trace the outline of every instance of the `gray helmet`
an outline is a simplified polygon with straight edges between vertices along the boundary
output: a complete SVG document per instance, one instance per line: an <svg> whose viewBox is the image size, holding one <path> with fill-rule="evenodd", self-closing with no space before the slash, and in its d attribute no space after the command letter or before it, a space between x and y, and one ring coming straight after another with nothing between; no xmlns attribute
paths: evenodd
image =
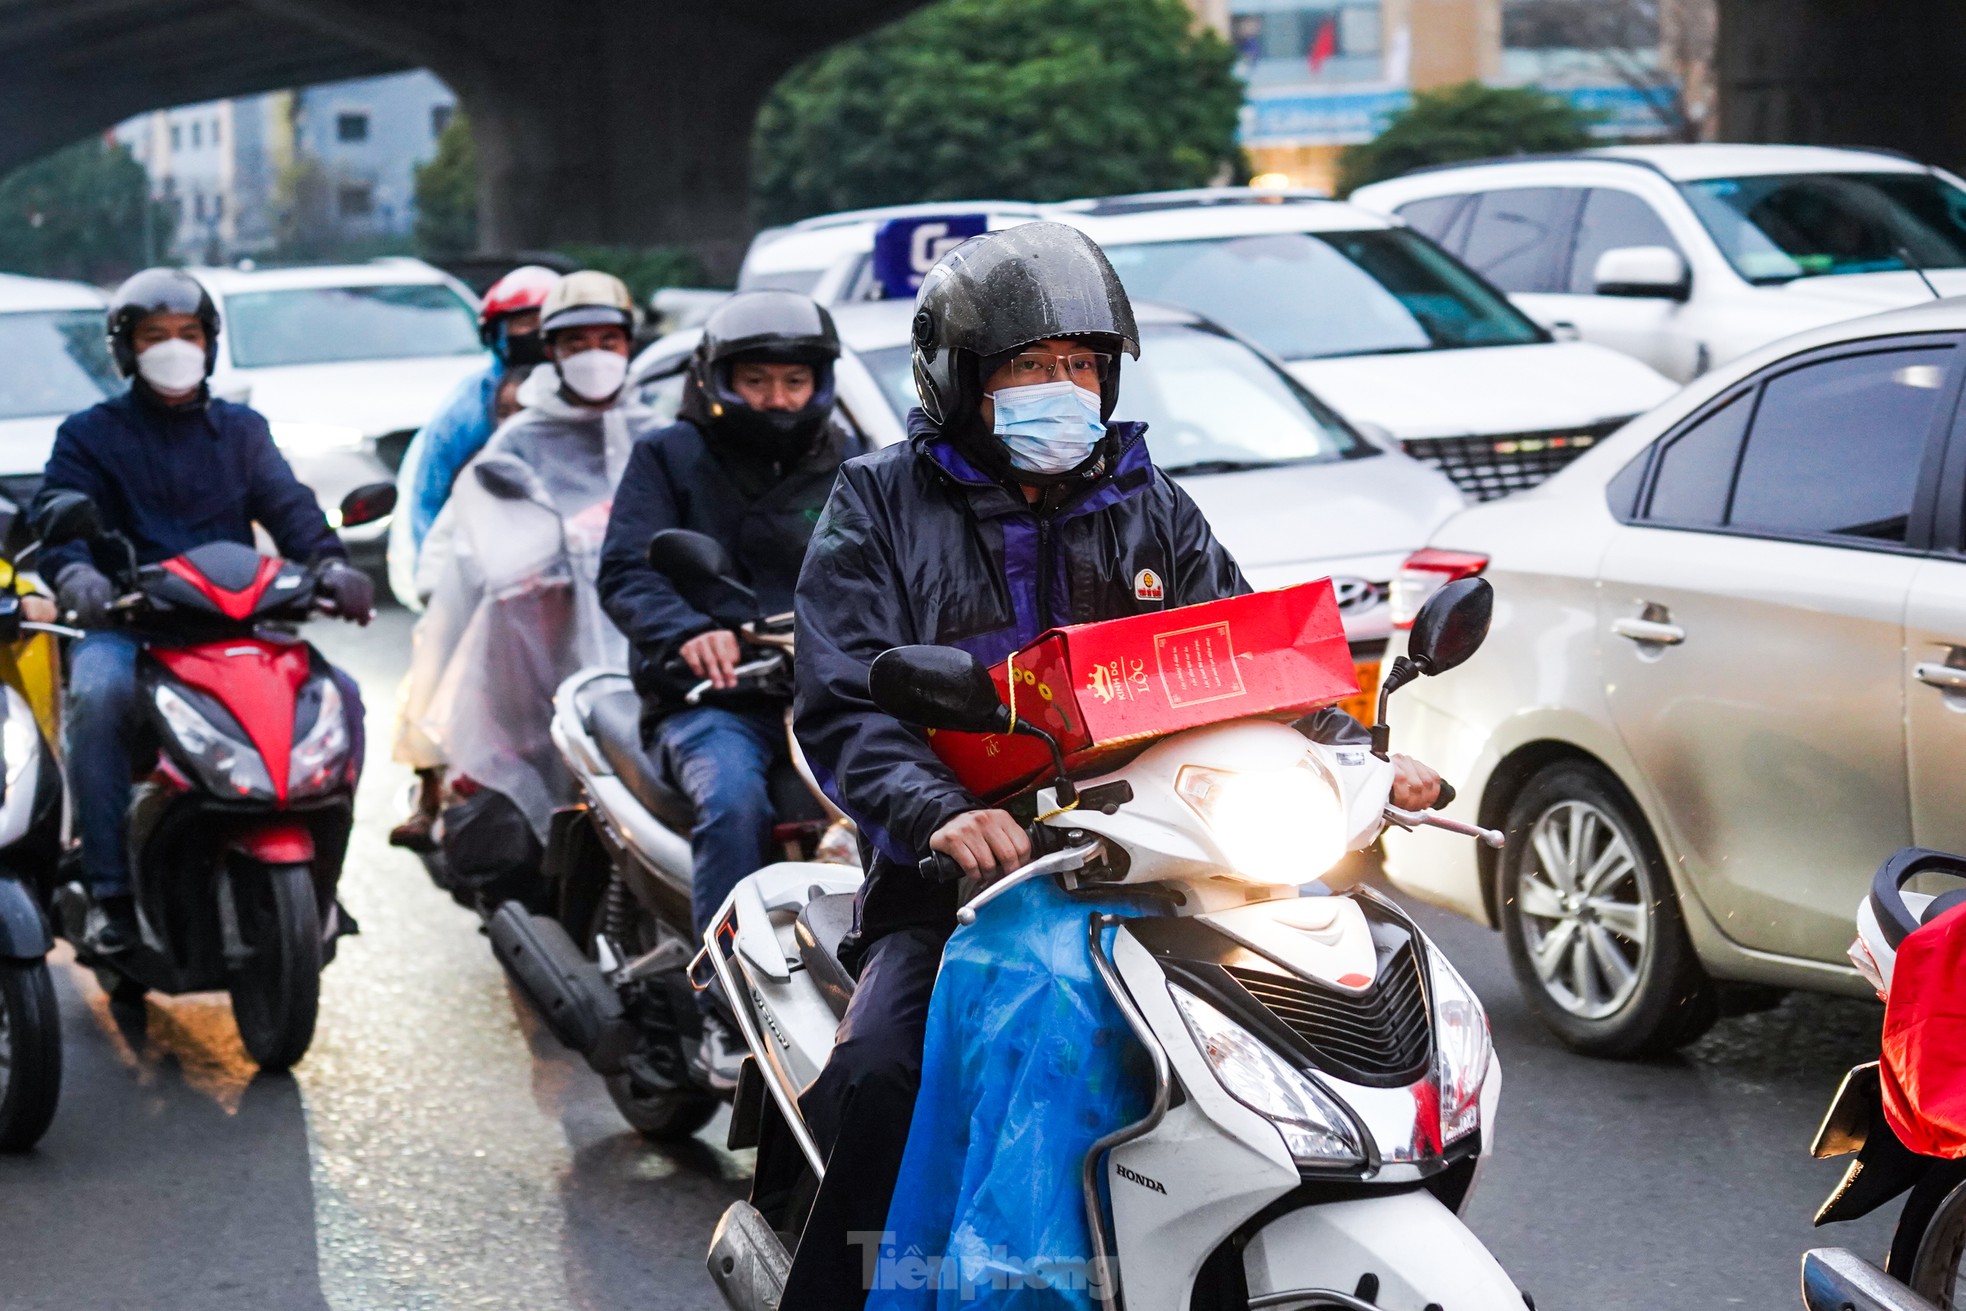
<svg viewBox="0 0 1966 1311"><path fill-rule="evenodd" d="M922 407L928 418L941 426L974 410L981 400L982 363L1048 338L1094 338L1114 354L1139 355L1138 333L1127 294L1102 250L1086 233L1058 222L1031 222L973 237L948 252L923 278L913 322L913 373ZM1110 417L1118 392L1117 370L1102 390L1102 417Z"/></svg>
<svg viewBox="0 0 1966 1311"><path fill-rule="evenodd" d="M146 318L157 313L173 313L197 316L205 331L205 373L208 378L214 369L221 323L218 309L206 288L196 278L178 268L154 267L139 271L126 280L113 295L107 312L106 337L115 366L124 378L134 377L136 370L135 328Z"/></svg>

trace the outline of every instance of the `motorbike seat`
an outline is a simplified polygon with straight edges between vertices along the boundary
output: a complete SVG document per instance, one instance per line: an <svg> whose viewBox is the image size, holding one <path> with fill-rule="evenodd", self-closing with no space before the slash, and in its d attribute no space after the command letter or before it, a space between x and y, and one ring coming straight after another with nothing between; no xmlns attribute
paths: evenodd
<svg viewBox="0 0 1966 1311"><path fill-rule="evenodd" d="M694 825L694 809L688 798L668 784L659 765L643 746L641 727L641 697L631 689L623 689L597 697L587 709L587 726L598 748L628 791L660 822L673 831L687 835Z"/></svg>
<svg viewBox="0 0 1966 1311"><path fill-rule="evenodd" d="M838 946L853 927L856 897L850 893L819 895L809 900L797 917L795 931L801 962L837 1017L843 1017L857 983L838 958Z"/></svg>

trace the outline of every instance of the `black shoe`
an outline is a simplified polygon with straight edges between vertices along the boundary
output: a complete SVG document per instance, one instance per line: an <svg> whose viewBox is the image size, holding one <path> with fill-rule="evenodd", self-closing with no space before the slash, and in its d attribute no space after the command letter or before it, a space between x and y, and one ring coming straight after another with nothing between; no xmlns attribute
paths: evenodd
<svg viewBox="0 0 1966 1311"><path fill-rule="evenodd" d="M130 952L141 944L142 937L133 897L125 894L104 897L94 901L87 915L84 947L86 954L98 958L112 957Z"/></svg>

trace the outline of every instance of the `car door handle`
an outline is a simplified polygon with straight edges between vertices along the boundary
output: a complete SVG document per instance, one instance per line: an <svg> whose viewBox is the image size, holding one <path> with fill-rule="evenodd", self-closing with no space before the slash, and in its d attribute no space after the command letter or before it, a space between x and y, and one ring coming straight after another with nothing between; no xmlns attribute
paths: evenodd
<svg viewBox="0 0 1966 1311"><path fill-rule="evenodd" d="M1966 693L1966 668L1934 663L1921 663L1915 666L1914 673L1919 681L1946 691Z"/></svg>
<svg viewBox="0 0 1966 1311"><path fill-rule="evenodd" d="M1613 620L1610 627L1614 634L1637 642L1661 645L1677 645L1684 641L1686 634L1683 628L1675 624L1634 617L1623 617Z"/></svg>

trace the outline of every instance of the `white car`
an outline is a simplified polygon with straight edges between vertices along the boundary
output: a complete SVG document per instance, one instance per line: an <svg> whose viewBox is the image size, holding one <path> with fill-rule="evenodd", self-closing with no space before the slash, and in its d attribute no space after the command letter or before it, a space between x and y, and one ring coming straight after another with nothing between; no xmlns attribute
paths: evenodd
<svg viewBox="0 0 1966 1311"><path fill-rule="evenodd" d="M1364 690L1354 712L1364 708L1390 628L1386 589L1396 566L1464 501L1450 482L1423 464L1363 439L1263 353L1194 314L1137 303L1142 358L1122 362L1118 417L1146 421L1153 458L1193 497L1254 586L1262 590L1332 575ZM910 366L911 303L882 302L835 307L834 316L845 350L836 370L841 416L876 447L905 439L905 414L917 404ZM692 330L671 335L650 346L634 363L631 383L665 423L674 417L681 397L684 367L701 334Z"/></svg>
<svg viewBox="0 0 1966 1311"><path fill-rule="evenodd" d="M1966 435L1958 402L1966 373L1966 299L1815 329L1715 370L1530 493L1454 516L1402 570L1393 593L1399 619L1445 579L1479 572L1494 584L1492 635L1475 661L1403 692L1391 725L1394 747L1429 761L1460 789L1449 812L1508 832L1500 854L1416 832L1388 836L1389 875L1397 887L1501 929L1526 995L1563 1042L1583 1051L1626 1056L1690 1041L1723 1009L1791 987L1864 995L1870 990L1846 959L1854 913L1881 861L1908 844L1966 853Z"/></svg>
<svg viewBox="0 0 1966 1311"><path fill-rule="evenodd" d="M1405 220L1453 252L1546 327L1624 352L1683 382L1791 333L1891 308L1966 292L1966 185L1952 174L1882 151L1787 146L1701 144L1621 147L1436 168L1358 189L1351 202Z"/></svg>
<svg viewBox="0 0 1966 1311"><path fill-rule="evenodd" d="M411 438L463 379L485 368L489 358L478 337L476 300L464 284L420 260L393 258L355 265L263 269L195 268L188 270L213 294L223 320L212 390L261 411L296 475L314 491L331 520L344 494L363 484L391 481ZM388 528L387 519L348 531L344 539L357 548L378 553Z"/></svg>
<svg viewBox="0 0 1966 1311"><path fill-rule="evenodd" d="M1354 424L1381 430L1412 456L1433 463L1473 497L1491 498L1533 485L1627 420L1672 394L1674 384L1630 357L1584 342L1556 340L1460 264L1395 220L1301 193L1271 195L1240 188L1065 202L1028 216L1070 223L1097 239L1134 298L1184 306L1265 349ZM819 285L842 302L881 295L870 251L876 222L857 224L863 245Z"/></svg>
<svg viewBox="0 0 1966 1311"><path fill-rule="evenodd" d="M0 492L25 510L40 485L42 473L60 423L71 414L88 408L123 388L106 345L106 297L85 284L0 274Z"/></svg>

